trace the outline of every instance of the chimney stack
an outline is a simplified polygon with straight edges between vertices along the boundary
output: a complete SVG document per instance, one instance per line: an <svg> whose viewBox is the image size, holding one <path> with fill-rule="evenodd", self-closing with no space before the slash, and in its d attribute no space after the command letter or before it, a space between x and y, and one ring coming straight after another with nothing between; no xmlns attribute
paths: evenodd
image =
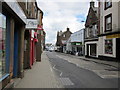
<svg viewBox="0 0 120 90"><path fill-rule="evenodd" d="M67 31L69 31L69 28L67 26Z"/></svg>
<svg viewBox="0 0 120 90"><path fill-rule="evenodd" d="M90 7L95 7L95 2L92 0L90 3Z"/></svg>

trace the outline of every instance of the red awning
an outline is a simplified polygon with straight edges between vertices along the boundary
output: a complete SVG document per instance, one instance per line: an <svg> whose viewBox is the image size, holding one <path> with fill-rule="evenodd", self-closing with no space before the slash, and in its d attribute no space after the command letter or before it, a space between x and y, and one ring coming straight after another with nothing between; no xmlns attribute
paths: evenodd
<svg viewBox="0 0 120 90"><path fill-rule="evenodd" d="M38 39L34 38L34 41L37 42L38 42Z"/></svg>

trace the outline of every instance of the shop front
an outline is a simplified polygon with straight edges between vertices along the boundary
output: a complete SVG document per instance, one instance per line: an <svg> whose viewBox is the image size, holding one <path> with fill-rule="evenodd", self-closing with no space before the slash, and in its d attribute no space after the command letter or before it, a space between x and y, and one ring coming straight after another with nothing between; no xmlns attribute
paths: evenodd
<svg viewBox="0 0 120 90"><path fill-rule="evenodd" d="M1 82L9 76L9 74L6 70L6 63L7 65L6 58L6 20L7 22L6 17L4 14L0 13L0 21L3 21L1 22L0 23L0 82ZM5 86L5 84L2 84L2 86ZM8 80L8 82L9 82L9 81ZM0 87L0 89L1 89L1 88Z"/></svg>
<svg viewBox="0 0 120 90"><path fill-rule="evenodd" d="M71 43L72 47L72 53L75 55L83 56L84 54L84 46L82 42L73 42Z"/></svg>
<svg viewBox="0 0 120 90"><path fill-rule="evenodd" d="M100 60L101 59L110 60L119 61L120 59L120 55L119 54L120 50L119 46L120 48L120 34L119 33L117 34L108 35L101 37L99 37L99 41L102 42L101 46L102 46L101 50L102 50L100 54L99 55Z"/></svg>
<svg viewBox="0 0 120 90"><path fill-rule="evenodd" d="M31 42L30 55L30 66L31 68L34 63L35 61L36 63L36 44L38 41L37 36L37 32L36 32L33 30L31 30Z"/></svg>
<svg viewBox="0 0 120 90"><path fill-rule="evenodd" d="M25 20L26 17L17 3L18 2L8 2L5 0L7 2L2 3L2 12L0 14L0 79L1 89L13 85L14 81L12 80L14 77L18 78L16 77L21 77L23 74L23 70L22 66L23 58L22 58L24 53L23 52L23 41L25 39L21 36L24 34ZM19 10L19 14L18 16L18 12Z"/></svg>
<svg viewBox="0 0 120 90"><path fill-rule="evenodd" d="M36 33L37 29L38 23L37 19L27 19L26 29L25 32L26 32L24 36L25 37L24 46L25 44L24 54L25 52L24 59L25 57L24 64L24 69L28 68L32 68L32 66L34 63L35 61L36 63L36 45L38 41L37 36L37 31Z"/></svg>
<svg viewBox="0 0 120 90"><path fill-rule="evenodd" d="M98 58L98 42L96 41L92 41L94 42L86 42L85 45L86 49L85 47L85 56L87 57Z"/></svg>

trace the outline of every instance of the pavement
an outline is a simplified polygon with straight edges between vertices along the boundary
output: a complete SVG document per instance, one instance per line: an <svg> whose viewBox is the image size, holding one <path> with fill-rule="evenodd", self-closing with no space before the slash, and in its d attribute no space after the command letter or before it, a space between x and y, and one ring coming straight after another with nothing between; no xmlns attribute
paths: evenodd
<svg viewBox="0 0 120 90"><path fill-rule="evenodd" d="M102 64L110 66L117 68L118 68L119 72L120 70L120 62L114 61L103 60L90 58L86 58L85 56L79 56L67 54L65 55L70 56L80 59L93 62L100 64ZM64 52L63 54L65 54ZM62 53L61 52L61 54L62 54Z"/></svg>
<svg viewBox="0 0 120 90"><path fill-rule="evenodd" d="M48 59L48 58L45 53L46 52L43 52L41 58L42 61L40 62L35 62L32 68L32 69L25 70L24 76L23 79L16 80L16 83L14 85L15 88L63 88L63 87L57 79L57 77L55 75L54 70L53 72L51 64Z"/></svg>

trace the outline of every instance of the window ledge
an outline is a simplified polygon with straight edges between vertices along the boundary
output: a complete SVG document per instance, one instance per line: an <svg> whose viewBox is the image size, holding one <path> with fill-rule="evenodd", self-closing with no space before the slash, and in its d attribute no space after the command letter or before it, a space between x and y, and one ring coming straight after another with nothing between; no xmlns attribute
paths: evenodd
<svg viewBox="0 0 120 90"><path fill-rule="evenodd" d="M0 83L2 81L10 75L8 74L6 74L0 78Z"/></svg>

